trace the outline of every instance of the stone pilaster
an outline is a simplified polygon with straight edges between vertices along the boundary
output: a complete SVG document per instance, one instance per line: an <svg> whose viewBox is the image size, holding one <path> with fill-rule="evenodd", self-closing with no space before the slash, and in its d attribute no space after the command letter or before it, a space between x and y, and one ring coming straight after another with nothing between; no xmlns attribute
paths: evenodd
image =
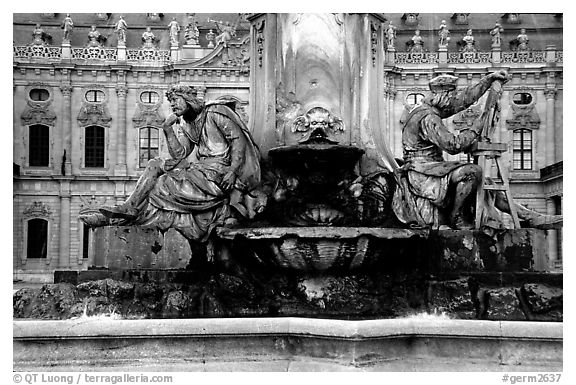
<svg viewBox="0 0 576 385"><path fill-rule="evenodd" d="M552 87L548 87L544 92L546 99L546 141L545 145L546 153L546 161L545 166L548 166L556 162L555 145L555 97L557 93L556 89Z"/></svg>
<svg viewBox="0 0 576 385"><path fill-rule="evenodd" d="M72 174L72 167L71 163L72 155L72 115L71 108L72 110L71 95L73 88L70 84L63 84L60 88L63 96L62 113L62 130L63 128L62 142L63 150L66 151L66 157L64 161L64 154L57 154L63 162L65 164L60 164L60 170L58 170L57 174L70 175Z"/></svg>
<svg viewBox="0 0 576 385"><path fill-rule="evenodd" d="M554 269L555 262L558 258L558 230L552 229L554 230L547 230L548 252L548 261L550 269ZM546 200L546 207L548 215L556 215L556 206L554 200L550 198Z"/></svg>
<svg viewBox="0 0 576 385"><path fill-rule="evenodd" d="M64 177L65 179L60 179L60 207L59 230L59 249L58 268L65 269L76 268L72 263L70 256L70 237L71 205L70 182L71 177Z"/></svg>
<svg viewBox="0 0 576 385"><path fill-rule="evenodd" d="M126 104L127 92L128 90L125 84L117 84L116 89L118 100L117 111L118 121L116 133L116 163L114 169L114 175L119 176L123 176L127 175L127 147L128 139L127 137L128 133L126 129Z"/></svg>

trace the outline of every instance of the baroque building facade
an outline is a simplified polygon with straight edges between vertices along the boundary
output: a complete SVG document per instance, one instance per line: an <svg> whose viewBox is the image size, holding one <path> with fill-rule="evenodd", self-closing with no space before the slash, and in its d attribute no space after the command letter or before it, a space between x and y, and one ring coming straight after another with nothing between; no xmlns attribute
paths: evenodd
<svg viewBox="0 0 576 385"><path fill-rule="evenodd" d="M76 218L104 204L116 204L125 200L149 159L158 156L169 156L160 125L170 110L164 95L170 84L183 83L194 86L204 100L226 99L234 101L242 118L253 128L255 98L251 97L251 71L261 65L264 45L257 16L242 14L36 14L14 14L13 116L14 166L13 193L13 264L14 280L49 281L55 270L82 270L93 265L91 232ZM372 56L383 55L382 78L385 125L379 128L396 158L402 157L401 125L409 109L424 96L429 79L445 72L458 77L460 86L472 84L492 70L507 69L512 77L502 93L500 121L493 140L509 145L504 158L509 167L512 192L516 200L541 213L556 214L562 212L563 24L562 14L378 14L381 22L372 29ZM545 270L562 270L561 230L549 230ZM480 113L481 101L448 121L456 130L467 128Z"/></svg>

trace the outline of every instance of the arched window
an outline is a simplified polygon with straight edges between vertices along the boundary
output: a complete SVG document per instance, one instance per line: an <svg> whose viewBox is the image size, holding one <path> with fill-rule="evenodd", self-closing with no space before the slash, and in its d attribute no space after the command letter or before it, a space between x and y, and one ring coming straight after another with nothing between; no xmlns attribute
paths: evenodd
<svg viewBox="0 0 576 385"><path fill-rule="evenodd" d="M146 163L151 159L158 156L159 152L159 130L155 128L151 127L145 127L140 129L139 161L139 167L146 167Z"/></svg>
<svg viewBox="0 0 576 385"><path fill-rule="evenodd" d="M532 102L532 98L531 94L524 92L514 93L512 100L514 104L519 105L527 105L531 103Z"/></svg>
<svg viewBox="0 0 576 385"><path fill-rule="evenodd" d="M85 128L85 167L104 167L105 146L104 145L105 139L105 135L104 128L99 126L89 126Z"/></svg>
<svg viewBox="0 0 576 385"><path fill-rule="evenodd" d="M29 127L29 166L34 167L49 167L49 126L36 124Z"/></svg>
<svg viewBox="0 0 576 385"><path fill-rule="evenodd" d="M159 99L159 95L157 92L153 91L145 91L140 94L140 101L145 104L154 104L158 103Z"/></svg>
<svg viewBox="0 0 576 385"><path fill-rule="evenodd" d="M30 90L29 95L30 99L33 101L46 101L48 100L50 95L48 91L45 89L35 88Z"/></svg>
<svg viewBox="0 0 576 385"><path fill-rule="evenodd" d="M47 256L48 223L47 221L43 219L36 218L28 221L27 224L27 258L46 258Z"/></svg>
<svg viewBox="0 0 576 385"><path fill-rule="evenodd" d="M424 95L419 93L411 93L407 95L406 99L406 103L411 107L415 105L419 104L424 97Z"/></svg>
<svg viewBox="0 0 576 385"><path fill-rule="evenodd" d="M100 90L90 90L86 92L85 97L86 101L91 102L102 102L104 99L104 92Z"/></svg>
<svg viewBox="0 0 576 385"><path fill-rule="evenodd" d="M532 170L532 131L524 129L518 129L513 131L513 170Z"/></svg>

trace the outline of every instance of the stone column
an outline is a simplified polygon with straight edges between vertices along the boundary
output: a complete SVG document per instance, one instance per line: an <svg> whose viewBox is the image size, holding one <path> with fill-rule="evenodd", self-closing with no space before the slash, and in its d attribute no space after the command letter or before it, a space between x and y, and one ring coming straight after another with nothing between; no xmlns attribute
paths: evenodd
<svg viewBox="0 0 576 385"><path fill-rule="evenodd" d="M116 88L118 99L118 105L117 112L118 120L116 134L116 164L114 168L114 176L127 176L127 167L126 156L128 139L127 141L126 118L126 106L127 88L125 84L118 84Z"/></svg>
<svg viewBox="0 0 576 385"><path fill-rule="evenodd" d="M558 230L552 229L554 230L547 230L548 250L548 263L550 269L554 269L555 262L558 258ZM546 207L548 215L556 215L556 206L554 200L549 197L546 201Z"/></svg>
<svg viewBox="0 0 576 385"><path fill-rule="evenodd" d="M60 180L60 209L59 244L59 251L58 268L63 269L67 269L76 268L73 264L70 257L70 226L71 214L70 210L71 204L70 183L71 177L63 177L65 178Z"/></svg>
<svg viewBox="0 0 576 385"><path fill-rule="evenodd" d="M546 99L546 141L545 145L546 153L546 160L545 167L553 164L556 162L555 145L555 97L557 92L556 89L548 85L546 90L544 92Z"/></svg>
<svg viewBox="0 0 576 385"><path fill-rule="evenodd" d="M66 153L66 158L63 165L61 165L60 173L64 175L72 175L72 169L71 163L72 155L72 138L71 99L71 94L73 87L69 84L63 84L60 88L63 96L62 113L62 124L63 132L62 141L63 149ZM62 156L62 161L63 159L64 154L57 154L58 156Z"/></svg>

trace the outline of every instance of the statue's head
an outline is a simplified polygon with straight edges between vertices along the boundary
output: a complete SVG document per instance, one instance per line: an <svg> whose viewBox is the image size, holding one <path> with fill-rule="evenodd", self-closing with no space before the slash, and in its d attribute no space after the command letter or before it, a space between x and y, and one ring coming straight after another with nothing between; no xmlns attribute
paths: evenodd
<svg viewBox="0 0 576 385"><path fill-rule="evenodd" d="M441 75L434 78L430 81L429 86L431 94L425 97L422 102L436 108L443 119L452 115L451 105L456 96L456 85L458 78L455 76L445 74L447 75Z"/></svg>
<svg viewBox="0 0 576 385"><path fill-rule="evenodd" d="M175 84L170 87L166 94L167 99L170 103L170 107L175 114L179 116L183 116L185 120L192 121L201 112L204 105L203 101L197 98L197 90L192 87L185 85Z"/></svg>

